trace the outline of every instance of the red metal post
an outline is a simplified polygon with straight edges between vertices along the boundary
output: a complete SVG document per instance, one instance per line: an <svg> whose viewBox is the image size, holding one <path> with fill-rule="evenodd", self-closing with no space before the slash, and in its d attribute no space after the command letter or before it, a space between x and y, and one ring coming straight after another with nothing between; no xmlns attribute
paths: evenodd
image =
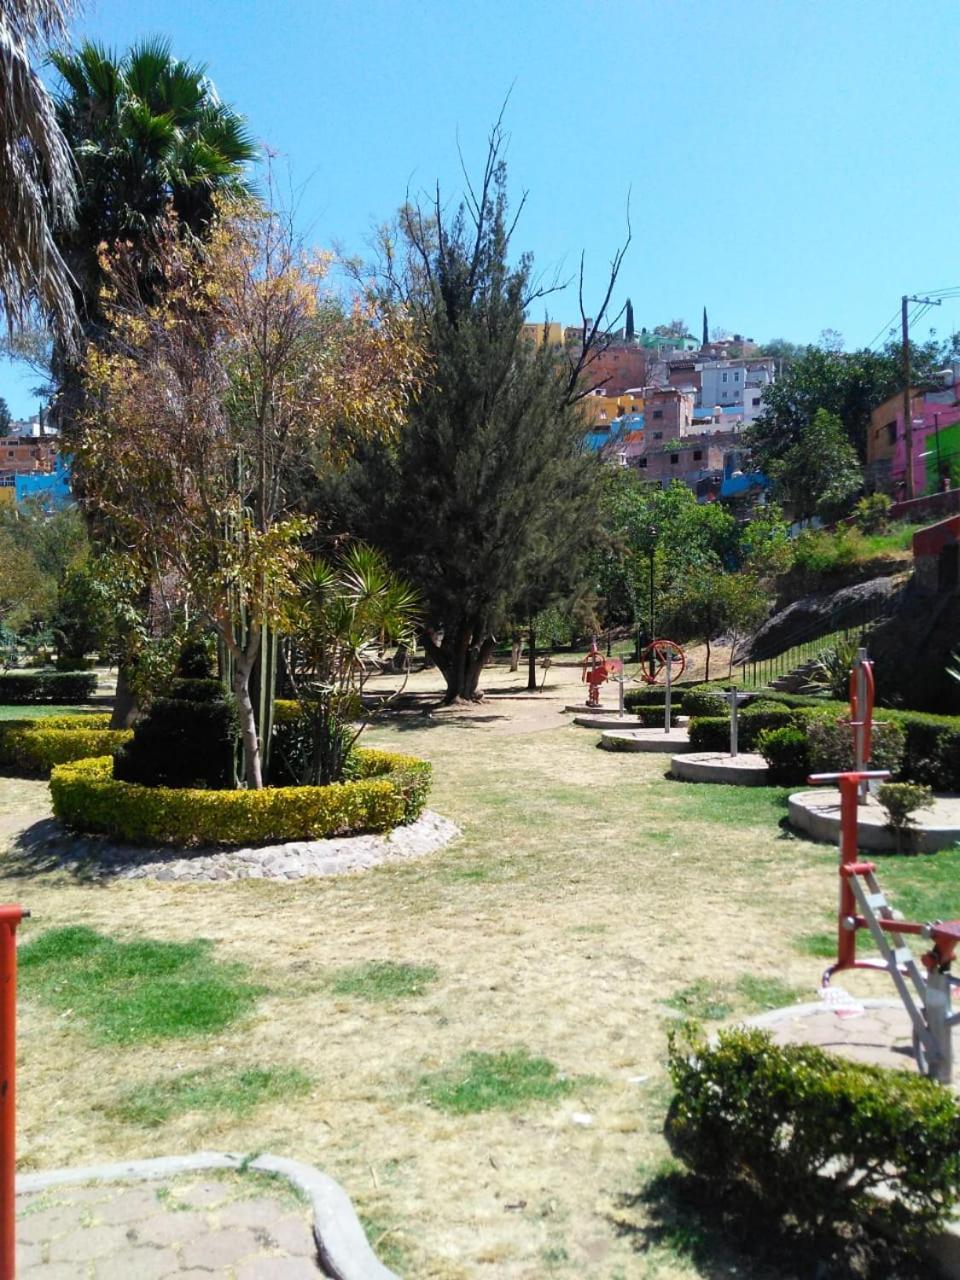
<svg viewBox="0 0 960 1280"><path fill-rule="evenodd" d="M16 1054L16 929L26 913L17 905L0 905L0 1280L15 1280L15 1155L16 1121L15 1083Z"/></svg>
<svg viewBox="0 0 960 1280"><path fill-rule="evenodd" d="M849 874L844 874L844 867L857 862L858 856L858 807L860 778L858 774L843 774L837 779L841 800L840 833L840 898L839 902L837 968L842 969L852 967L856 959L856 930L845 928L844 920L856 914L857 906Z"/></svg>

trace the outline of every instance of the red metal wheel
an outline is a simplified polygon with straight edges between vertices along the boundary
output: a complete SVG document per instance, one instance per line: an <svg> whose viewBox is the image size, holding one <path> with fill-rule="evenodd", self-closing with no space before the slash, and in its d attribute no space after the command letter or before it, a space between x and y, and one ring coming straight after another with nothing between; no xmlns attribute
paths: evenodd
<svg viewBox="0 0 960 1280"><path fill-rule="evenodd" d="M641 652L641 670L638 677L648 684L659 683L666 680L666 669L669 658L671 670L671 683L679 679L685 669L686 659L684 651L680 644L665 638L657 638Z"/></svg>

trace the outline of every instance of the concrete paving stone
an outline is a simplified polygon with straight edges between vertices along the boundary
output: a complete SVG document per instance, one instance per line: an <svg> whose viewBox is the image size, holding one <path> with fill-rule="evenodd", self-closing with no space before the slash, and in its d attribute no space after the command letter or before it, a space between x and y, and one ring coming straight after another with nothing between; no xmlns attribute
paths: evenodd
<svg viewBox="0 0 960 1280"><path fill-rule="evenodd" d="M181 1188L175 1187L172 1193L172 1197L178 1205L185 1205L196 1208L205 1208L220 1204L230 1199L230 1190L225 1184L215 1181L204 1181Z"/></svg>
<svg viewBox="0 0 960 1280"><path fill-rule="evenodd" d="M215 1212L218 1227L248 1227L252 1229L265 1229L272 1237L287 1225L293 1230L298 1230L304 1239L311 1238L309 1223L305 1215L293 1211L276 1198L256 1197L235 1201Z"/></svg>
<svg viewBox="0 0 960 1280"><path fill-rule="evenodd" d="M28 1268L37 1268L43 1263L45 1253L44 1246L39 1243L30 1243L24 1244L18 1243L16 1247L16 1259L18 1270L21 1274Z"/></svg>
<svg viewBox="0 0 960 1280"><path fill-rule="evenodd" d="M92 1261L106 1256L128 1245L126 1226L120 1225L93 1226L86 1228L78 1227L74 1218L74 1229L68 1234L62 1236L51 1243L49 1255L52 1262L77 1262Z"/></svg>
<svg viewBox="0 0 960 1280"><path fill-rule="evenodd" d="M173 1249L154 1250L147 1247L131 1248L116 1252L108 1258L97 1260L94 1266L95 1280L162 1280L165 1276L179 1274L179 1256Z"/></svg>
<svg viewBox="0 0 960 1280"><path fill-rule="evenodd" d="M29 1242L53 1239L76 1230L79 1215L76 1209L70 1205L57 1204L29 1215L17 1222L17 1239Z"/></svg>
<svg viewBox="0 0 960 1280"><path fill-rule="evenodd" d="M245 1228L235 1229L212 1231L195 1237L184 1244L182 1251L182 1262L185 1267L227 1267L259 1252L259 1247L253 1232Z"/></svg>
<svg viewBox="0 0 960 1280"><path fill-rule="evenodd" d="M38 1280L87 1280L90 1273L86 1266L75 1262L62 1262L50 1263L34 1268L18 1268L18 1274L22 1277L27 1275ZM133 1280L132 1272L129 1280Z"/></svg>
<svg viewBox="0 0 960 1280"><path fill-rule="evenodd" d="M236 1268L236 1280L317 1280L322 1274L315 1263L302 1258L260 1256L246 1260Z"/></svg>
<svg viewBox="0 0 960 1280"><path fill-rule="evenodd" d="M91 1206L90 1212L96 1222L111 1223L120 1223L135 1222L150 1217L156 1212L158 1203L155 1189L148 1187L126 1188L112 1200Z"/></svg>
<svg viewBox="0 0 960 1280"><path fill-rule="evenodd" d="M197 1234L208 1230L207 1221L190 1212L155 1212L155 1215L135 1224L131 1228L135 1243L155 1247L179 1244Z"/></svg>

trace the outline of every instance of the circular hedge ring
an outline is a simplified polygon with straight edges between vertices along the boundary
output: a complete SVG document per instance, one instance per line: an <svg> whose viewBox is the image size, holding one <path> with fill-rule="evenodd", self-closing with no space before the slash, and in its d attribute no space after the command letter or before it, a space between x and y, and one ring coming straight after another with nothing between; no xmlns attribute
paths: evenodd
<svg viewBox="0 0 960 1280"><path fill-rule="evenodd" d="M369 749L358 749L354 754L351 780L324 786L267 787L261 790L213 790L149 787L113 779L111 756L80 760L55 767L50 782L54 813L64 824L80 832L98 834L133 843L187 846L260 845L382 831L414 821L423 810L430 784L431 765L414 757Z"/></svg>

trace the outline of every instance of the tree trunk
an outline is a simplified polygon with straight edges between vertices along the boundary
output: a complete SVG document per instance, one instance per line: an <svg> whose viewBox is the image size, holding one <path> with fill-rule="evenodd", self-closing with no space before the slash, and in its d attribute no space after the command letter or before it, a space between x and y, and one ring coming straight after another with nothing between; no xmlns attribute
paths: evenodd
<svg viewBox="0 0 960 1280"><path fill-rule="evenodd" d="M109 728L114 729L127 729L132 727L139 714L139 701L130 686L126 667L122 664L118 669L116 693Z"/></svg>
<svg viewBox="0 0 960 1280"><path fill-rule="evenodd" d="M512 641L511 649L510 672L515 674L518 670L520 657L522 650L522 640L519 636L515 636Z"/></svg>
<svg viewBox="0 0 960 1280"><path fill-rule="evenodd" d="M537 692L536 661L536 635L534 627L531 622L529 630L528 637L529 650L528 655L528 677L527 690Z"/></svg>
<svg viewBox="0 0 960 1280"><path fill-rule="evenodd" d="M710 669L711 649L710 640L708 635L705 642L706 646L705 673L704 678L707 683L710 677L709 674Z"/></svg>
<svg viewBox="0 0 960 1280"><path fill-rule="evenodd" d="M478 689L481 672L494 647L494 638L488 635L478 642L475 639L475 628L465 623L456 628L446 627L440 645L429 632L423 636L425 651L436 664L443 676L447 686L442 702L447 705L462 701L479 701L482 696Z"/></svg>
<svg viewBox="0 0 960 1280"><path fill-rule="evenodd" d="M251 656L245 653L236 658L234 677L234 690L240 726L244 761L244 770L247 787L251 789L262 789L263 785L260 749L253 704L249 688L251 672L256 658L256 652Z"/></svg>
<svg viewBox="0 0 960 1280"><path fill-rule="evenodd" d="M407 663L409 656L409 650L406 642L400 642L397 647L394 654L391 665L394 672L401 673L406 670Z"/></svg>

